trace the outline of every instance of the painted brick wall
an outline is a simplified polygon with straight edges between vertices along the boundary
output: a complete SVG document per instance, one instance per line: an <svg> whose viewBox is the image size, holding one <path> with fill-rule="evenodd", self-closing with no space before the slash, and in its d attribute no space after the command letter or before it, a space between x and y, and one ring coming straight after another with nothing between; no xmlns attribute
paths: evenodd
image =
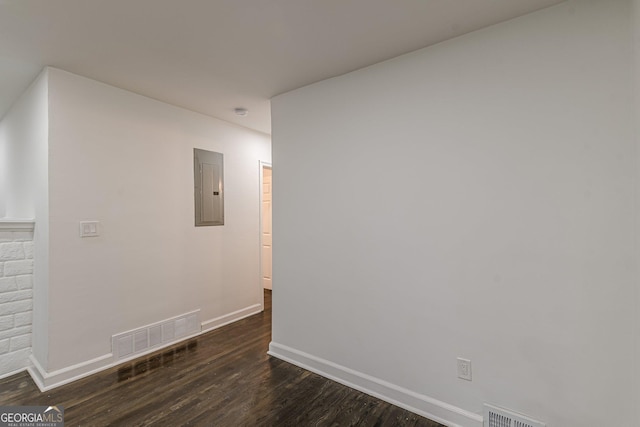
<svg viewBox="0 0 640 427"><path fill-rule="evenodd" d="M33 230L19 230L9 227L5 227L0 222L0 377L22 369L28 366L28 359L31 352L32 312L33 259Z"/></svg>

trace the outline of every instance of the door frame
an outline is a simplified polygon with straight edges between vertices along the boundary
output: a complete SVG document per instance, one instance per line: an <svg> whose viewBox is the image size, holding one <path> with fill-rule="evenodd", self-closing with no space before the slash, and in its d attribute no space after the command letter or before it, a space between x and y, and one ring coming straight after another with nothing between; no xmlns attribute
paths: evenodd
<svg viewBox="0 0 640 427"><path fill-rule="evenodd" d="M259 163L259 282L258 280L261 298L261 308L264 312L264 298L263 275L263 200L263 183L264 169L271 169L273 172L273 167L271 162L267 162L260 160ZM272 193L272 201L273 199L273 191ZM272 184L273 182L273 176L272 178Z"/></svg>

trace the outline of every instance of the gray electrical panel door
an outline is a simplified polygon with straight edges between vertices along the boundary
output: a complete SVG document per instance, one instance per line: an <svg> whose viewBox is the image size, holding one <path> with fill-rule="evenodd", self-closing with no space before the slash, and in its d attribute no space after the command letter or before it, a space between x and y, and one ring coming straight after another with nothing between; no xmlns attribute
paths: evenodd
<svg viewBox="0 0 640 427"><path fill-rule="evenodd" d="M195 226L224 225L224 208L223 185L223 155L220 153L198 149L194 149L194 184L195 206Z"/></svg>

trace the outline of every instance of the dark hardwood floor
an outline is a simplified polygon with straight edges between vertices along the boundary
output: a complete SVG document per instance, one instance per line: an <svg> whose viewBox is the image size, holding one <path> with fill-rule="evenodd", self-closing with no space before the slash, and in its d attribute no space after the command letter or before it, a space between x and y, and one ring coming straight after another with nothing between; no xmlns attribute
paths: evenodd
<svg viewBox="0 0 640 427"><path fill-rule="evenodd" d="M271 293L265 290L265 311L185 342L44 393L40 392L27 373L22 373L0 381L0 405L62 405L65 409L65 426L74 426L283 426L442 426L437 423L267 355L266 351L271 338Z"/></svg>

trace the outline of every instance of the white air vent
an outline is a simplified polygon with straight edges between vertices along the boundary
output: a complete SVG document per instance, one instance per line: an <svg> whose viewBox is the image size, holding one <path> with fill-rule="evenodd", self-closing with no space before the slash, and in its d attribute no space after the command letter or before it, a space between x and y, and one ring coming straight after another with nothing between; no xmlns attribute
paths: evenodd
<svg viewBox="0 0 640 427"><path fill-rule="evenodd" d="M134 333L134 351L137 352L143 351L149 347L148 331L146 330L140 330Z"/></svg>
<svg viewBox="0 0 640 427"><path fill-rule="evenodd" d="M200 311L198 310L193 312L188 313L169 319L129 331L112 336L112 351L116 360L126 358L139 353L177 341L188 336L201 332Z"/></svg>
<svg viewBox="0 0 640 427"><path fill-rule="evenodd" d="M175 322L167 322L161 325L162 329L162 341L164 342L173 340L175 336Z"/></svg>
<svg viewBox="0 0 640 427"><path fill-rule="evenodd" d="M114 342L113 348L121 358L129 355L133 353L133 338L131 334L122 336Z"/></svg>
<svg viewBox="0 0 640 427"><path fill-rule="evenodd" d="M154 347L162 343L162 325L154 325L156 326L151 326L149 329L149 343L150 347Z"/></svg>
<svg viewBox="0 0 640 427"><path fill-rule="evenodd" d="M522 415L500 408L486 404L484 406L484 420L483 427L546 427L546 424L539 421L534 420Z"/></svg>

